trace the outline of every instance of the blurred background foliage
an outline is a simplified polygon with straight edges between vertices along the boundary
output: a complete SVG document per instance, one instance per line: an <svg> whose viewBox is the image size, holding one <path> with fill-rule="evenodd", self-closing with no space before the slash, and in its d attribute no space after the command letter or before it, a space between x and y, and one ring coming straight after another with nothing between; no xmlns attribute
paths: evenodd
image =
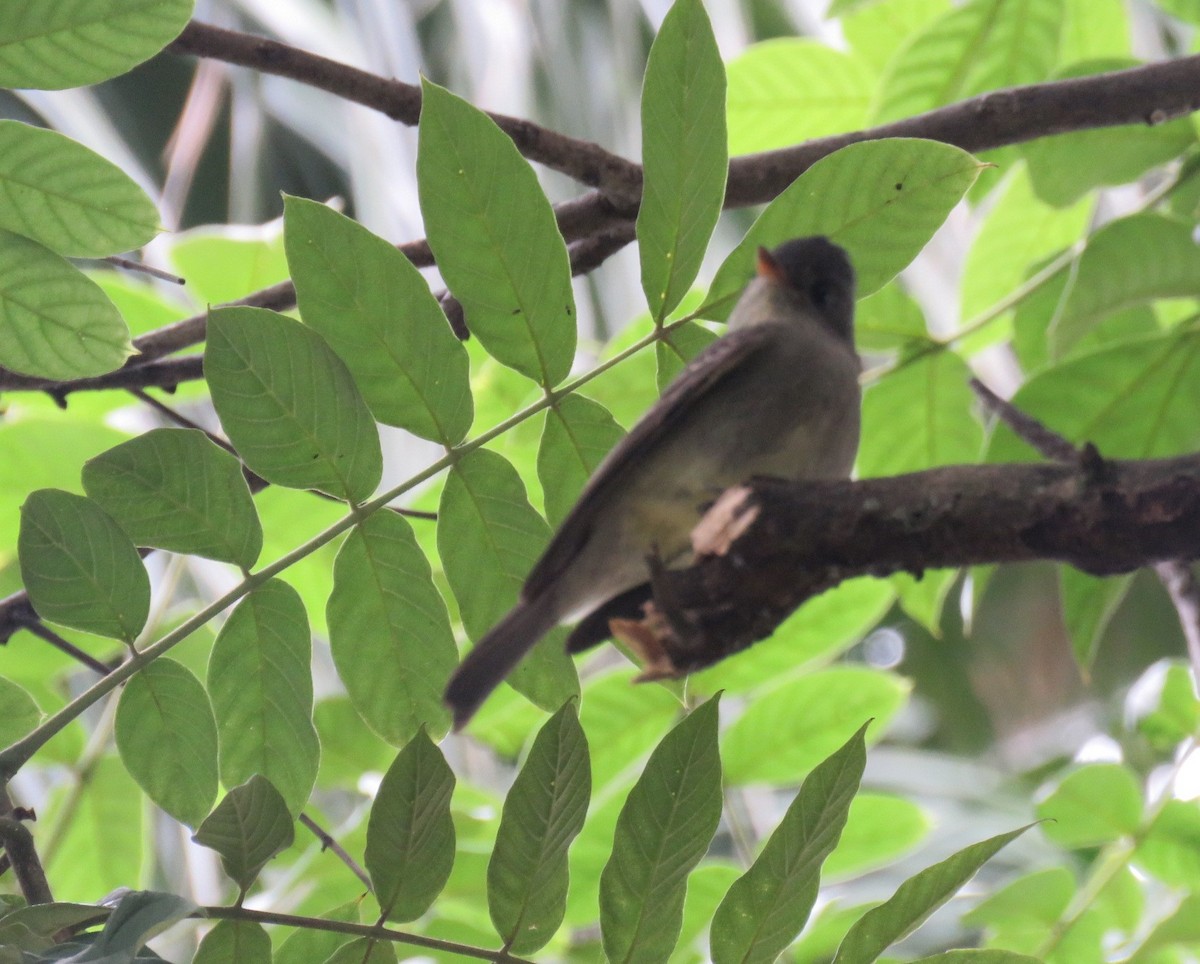
<svg viewBox="0 0 1200 964"><path fill-rule="evenodd" d="M574 848L566 928L544 954L574 960L598 959L596 885L620 806L645 757L677 718L679 699L724 689L726 804L722 830L691 884L677 961L703 960L705 926L729 882L774 826L805 772L872 714L885 724L840 849L830 859L817 920L787 959L826 961L856 907L886 897L903 878L970 842L1047 814L1058 818L1011 845L898 952L909 957L979 938L1062 962L1197 960L1200 934L1138 947L1200 882L1200 769L1192 752L1199 718L1177 613L1153 573L1103 580L1042 564L851 583L808 605L770 640L677 688L629 687L630 669L609 652L588 663L580 715L593 750L594 798L588 824ZM1002 432L992 440L964 382L970 370L1075 440L1110 437L1105 454L1137 456L1148 431L1135 395L1121 395L1089 423L1091 396L1071 395L1070 361L1092 358L1091 382L1116 383L1131 340L1192 325L1200 282L1152 286L1134 303L1085 304L1078 336L1047 332L1060 307L1053 285L1003 306L1037 269L1111 221L1152 208L1194 232L1197 210L1194 120L1185 117L1163 125L1074 134L992 152L993 165L903 277L860 305L859 340L870 364L885 365L913 346L961 332L950 353L876 379L867 390L861 475L884 474L982 458L1032 458ZM394 243L424 236L415 180L416 129L292 81L167 53L92 89L0 92L0 115L53 127L112 159L155 197L166 232L146 249L146 260L187 277L183 291L98 268L96 276L138 334L285 278L281 192L327 201ZM1195 47L1195 3L1104 1L834 0L708 0L706 5L728 67L730 152L751 153L917 113L982 91L1188 53ZM412 84L424 75L482 108L526 118L637 159L641 76L666 0L200 0L197 19L258 33ZM181 827L146 804L112 750L110 710L60 734L13 788L39 809L41 850L58 899L90 901L118 885L157 887L213 904L230 896L212 854L194 847ZM460 851L448 885L420 932L485 945L493 944L483 892L487 854L514 763L546 715L506 689L445 750L460 779L454 801ZM111 393L72 396L65 412L43 397L8 395L0 435L0 590L17 590L16 509L34 487L75 485L81 462L157 422L153 413ZM316 724L324 748L312 810L348 851L362 853L370 796L395 753L356 716L336 677L322 636L335 546L324 548L285 574L305 601L316 637ZM580 370L647 331L633 246L575 283L581 328ZM311 837L302 836L266 873L254 905L317 915L358 900L363 885ZM156 626L168 629L232 582L224 567L191 558L152 559ZM50 710L90 681L87 671L21 633L1 656L5 673ZM334 520L339 508L272 487L256 499L272 559ZM534 384L490 359L470 342L477 434L538 396ZM597 379L587 390L627 428L657 395L653 356L646 352ZM1142 223L1093 269L1097 277L1165 258L1160 224ZM492 444L516 466L540 509L536 418ZM436 458L437 446L385 430L386 479L401 479ZM754 212L725 212L702 281L741 237ZM171 404L209 428L217 428L201 382L183 385ZM1177 432L1152 454L1178 449L1200 422L1181 387ZM202 632L176 653L202 679L213 636ZM578 184L538 169L552 202L575 196ZM440 482L415 494L414 508L436 509ZM433 528L415 524L423 549L438 559ZM103 659L115 654L93 639L69 633ZM185 953L186 934L162 953Z"/></svg>

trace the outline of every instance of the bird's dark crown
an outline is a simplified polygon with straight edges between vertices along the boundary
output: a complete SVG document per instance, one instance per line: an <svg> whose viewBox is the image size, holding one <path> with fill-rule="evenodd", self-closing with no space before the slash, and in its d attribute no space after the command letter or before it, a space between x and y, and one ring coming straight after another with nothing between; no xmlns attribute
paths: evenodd
<svg viewBox="0 0 1200 964"><path fill-rule="evenodd" d="M853 342L853 317L856 281L854 269L845 250L824 236L808 236L787 241L772 250L771 257L783 275L788 285L803 295L812 306L817 309L836 334Z"/></svg>

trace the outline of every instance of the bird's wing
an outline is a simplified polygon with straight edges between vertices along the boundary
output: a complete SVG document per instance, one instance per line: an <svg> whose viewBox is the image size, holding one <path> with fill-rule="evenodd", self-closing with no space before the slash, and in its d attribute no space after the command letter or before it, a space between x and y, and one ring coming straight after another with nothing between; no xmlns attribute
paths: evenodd
<svg viewBox="0 0 1200 964"><path fill-rule="evenodd" d="M729 332L705 348L668 387L657 402L602 461L527 578L522 594L525 599L535 599L563 568L570 563L588 539L598 514L602 510L627 467L640 461L667 437L698 401L709 393L748 358L775 341L786 322L766 322Z"/></svg>

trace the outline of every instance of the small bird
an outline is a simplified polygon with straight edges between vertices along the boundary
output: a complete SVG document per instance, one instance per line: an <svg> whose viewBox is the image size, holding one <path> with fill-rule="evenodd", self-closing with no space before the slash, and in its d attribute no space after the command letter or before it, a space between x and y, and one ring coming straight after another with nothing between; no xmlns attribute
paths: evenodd
<svg viewBox="0 0 1200 964"><path fill-rule="evenodd" d="M577 652L610 637L609 619L637 617L649 595L649 560L652 555L668 567L682 567L691 561L690 533L706 508L723 490L758 475L793 480L848 477L857 452L860 424L859 360L854 347L855 274L845 251L822 236L793 239L770 251L759 247L757 271L729 316L729 332L702 351L668 387L659 400L603 460L530 573L515 607L477 643L450 679L444 698L460 729L525 654L548 631L563 621L581 620L567 641L568 652Z"/></svg>

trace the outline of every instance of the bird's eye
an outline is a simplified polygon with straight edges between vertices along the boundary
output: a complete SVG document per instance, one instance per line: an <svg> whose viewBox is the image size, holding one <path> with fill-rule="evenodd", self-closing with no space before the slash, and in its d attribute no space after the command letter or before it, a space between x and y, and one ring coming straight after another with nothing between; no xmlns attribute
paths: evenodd
<svg viewBox="0 0 1200 964"><path fill-rule="evenodd" d="M816 283L811 286L809 290L809 296L813 304L818 307L824 307L828 299L829 294L829 290L828 286L822 283Z"/></svg>

